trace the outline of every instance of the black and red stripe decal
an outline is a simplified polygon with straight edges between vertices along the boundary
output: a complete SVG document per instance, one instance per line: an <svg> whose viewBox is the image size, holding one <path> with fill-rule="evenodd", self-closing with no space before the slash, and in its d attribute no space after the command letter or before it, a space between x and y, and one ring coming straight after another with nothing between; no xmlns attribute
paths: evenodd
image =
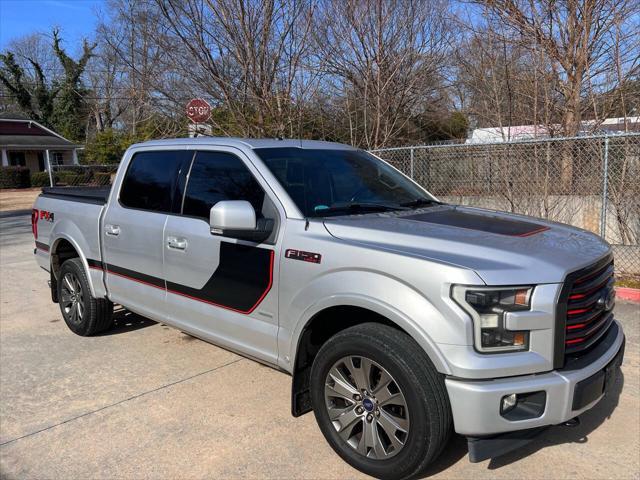
<svg viewBox="0 0 640 480"><path fill-rule="evenodd" d="M481 231L495 234L520 237L528 237L550 229L548 227L530 222L517 219L511 219L490 215L470 213L452 208L448 209L416 214L402 217L406 219L455 227Z"/></svg>
<svg viewBox="0 0 640 480"><path fill-rule="evenodd" d="M251 313L264 298L272 287L274 254L273 250L225 242L220 243L220 259L219 266L202 288L198 289L167 281L167 291L182 296L243 313Z"/></svg>
<svg viewBox="0 0 640 480"><path fill-rule="evenodd" d="M110 264L105 264L95 260L87 260L91 269L104 270L107 274L117 276L159 289L166 289L170 293L244 314L248 314L254 311L270 291L273 283L274 251L267 249L222 242L220 248L220 261L218 267L202 288L195 288L172 282L167 282L163 279Z"/></svg>
<svg viewBox="0 0 640 480"><path fill-rule="evenodd" d="M128 279L153 287L161 289L165 289L165 283L164 279L145 274L132 270L120 267L112 264L108 264L105 269L108 274Z"/></svg>
<svg viewBox="0 0 640 480"><path fill-rule="evenodd" d="M516 235L516 236L521 237L526 237L549 230L549 227L543 226L533 230Z"/></svg>
<svg viewBox="0 0 640 480"><path fill-rule="evenodd" d="M104 270L103 262L96 260L91 259L87 259L87 262L90 269L103 270Z"/></svg>

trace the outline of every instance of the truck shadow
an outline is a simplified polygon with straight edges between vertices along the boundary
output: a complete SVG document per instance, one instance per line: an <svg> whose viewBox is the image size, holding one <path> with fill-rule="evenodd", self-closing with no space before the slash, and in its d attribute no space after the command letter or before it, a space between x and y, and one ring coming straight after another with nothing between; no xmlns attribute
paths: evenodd
<svg viewBox="0 0 640 480"><path fill-rule="evenodd" d="M461 460L468 453L466 437L454 434L439 457L423 472L419 478L426 478L442 472L446 470Z"/></svg>
<svg viewBox="0 0 640 480"><path fill-rule="evenodd" d="M528 445L496 458L490 460L488 464L488 470L496 470L521 460L549 446L571 443L588 443L588 436L602 424L609 419L617 406L624 384L624 374L619 370L616 382L609 393L594 407L580 416L580 425L575 427L555 426L545 431ZM466 438L455 434L440 456L419 478L426 478L446 470L462 459L468 452Z"/></svg>
<svg viewBox="0 0 640 480"><path fill-rule="evenodd" d="M154 321L129 311L121 307L114 308L113 319L113 324L112 328L97 335L98 336L108 336L126 333L148 327L158 323Z"/></svg>
<svg viewBox="0 0 640 480"><path fill-rule="evenodd" d="M550 446L572 443L585 443L589 441L589 435L601 425L610 418L618 403L624 384L624 375L620 369L615 383L605 397L594 407L580 416L580 425L573 427L555 426L544 432L532 442L522 448L490 460L488 468L494 470L509 465Z"/></svg>

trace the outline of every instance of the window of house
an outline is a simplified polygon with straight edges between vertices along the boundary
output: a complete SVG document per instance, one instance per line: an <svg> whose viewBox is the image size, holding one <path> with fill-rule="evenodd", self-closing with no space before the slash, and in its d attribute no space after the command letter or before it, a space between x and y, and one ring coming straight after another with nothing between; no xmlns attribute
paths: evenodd
<svg viewBox="0 0 640 480"><path fill-rule="evenodd" d="M63 165L64 163L64 154L61 152L50 152L50 159L51 165L55 166L58 165Z"/></svg>
<svg viewBox="0 0 640 480"><path fill-rule="evenodd" d="M7 153L10 167L11 166L26 166L25 152L17 151L10 152L12 151L8 152Z"/></svg>

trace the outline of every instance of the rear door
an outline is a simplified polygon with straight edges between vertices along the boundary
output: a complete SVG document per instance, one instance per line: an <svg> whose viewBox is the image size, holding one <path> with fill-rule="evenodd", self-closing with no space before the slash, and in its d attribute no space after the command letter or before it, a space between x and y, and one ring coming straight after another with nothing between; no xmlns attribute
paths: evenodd
<svg viewBox="0 0 640 480"><path fill-rule="evenodd" d="M271 363L276 363L277 321L277 296L276 292L277 264L276 235L279 217L275 204L251 171L252 166L243 160L240 152L220 147L218 151L198 151L188 173L180 215L169 215L165 228L164 245L164 277L167 282L167 303L171 323L206 339ZM253 206L257 215L275 219L276 227L270 239L260 244L212 234L209 225L209 213L211 206L222 200L248 200Z"/></svg>
<svg viewBox="0 0 640 480"><path fill-rule="evenodd" d="M166 290L163 275L163 232L167 218L181 198L179 178L183 169L189 165L193 152L182 150L153 150L135 153L129 163L117 197L110 200L102 225L103 253L103 268L106 273L106 283L111 300L143 315L162 321L166 317L165 300Z"/></svg>

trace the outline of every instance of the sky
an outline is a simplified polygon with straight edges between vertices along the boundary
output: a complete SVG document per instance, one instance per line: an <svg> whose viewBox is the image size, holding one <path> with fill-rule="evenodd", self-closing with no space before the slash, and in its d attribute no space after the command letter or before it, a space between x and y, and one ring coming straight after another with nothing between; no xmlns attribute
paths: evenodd
<svg viewBox="0 0 640 480"><path fill-rule="evenodd" d="M97 12L103 8L104 0L0 0L0 51L5 50L9 42L15 38L32 33L46 33L50 35L53 27L58 26L61 31L61 36L66 46L78 45L84 37L92 37L97 21Z"/></svg>

